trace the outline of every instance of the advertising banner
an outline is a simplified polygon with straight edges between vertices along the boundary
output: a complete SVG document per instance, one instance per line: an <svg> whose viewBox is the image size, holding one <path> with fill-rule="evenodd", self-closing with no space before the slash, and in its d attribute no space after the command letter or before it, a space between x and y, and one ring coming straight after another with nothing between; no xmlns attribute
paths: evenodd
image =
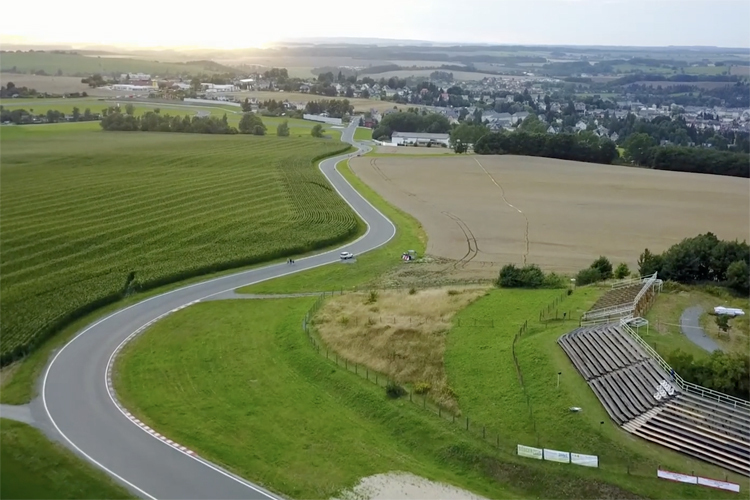
<svg viewBox="0 0 750 500"><path fill-rule="evenodd" d="M692 484L697 484L697 477L689 475L677 473L659 469L657 472L657 476L660 478L680 482Z"/></svg>
<svg viewBox="0 0 750 500"><path fill-rule="evenodd" d="M736 492L740 492L740 485L735 483L706 478L698 476L697 479L697 484L714 488L730 491Z"/></svg>
<svg viewBox="0 0 750 500"><path fill-rule="evenodd" d="M538 448L530 447L518 444L517 449L518 447L518 455L529 458L537 459L541 460L543 457L543 450Z"/></svg>
<svg viewBox="0 0 750 500"><path fill-rule="evenodd" d="M552 461L556 462L565 463L570 463L570 453L561 451L546 449L546 447L543 451L544 460Z"/></svg>
<svg viewBox="0 0 750 500"><path fill-rule="evenodd" d="M571 463L583 466L592 467L598 467L598 456L574 453L571 453Z"/></svg>

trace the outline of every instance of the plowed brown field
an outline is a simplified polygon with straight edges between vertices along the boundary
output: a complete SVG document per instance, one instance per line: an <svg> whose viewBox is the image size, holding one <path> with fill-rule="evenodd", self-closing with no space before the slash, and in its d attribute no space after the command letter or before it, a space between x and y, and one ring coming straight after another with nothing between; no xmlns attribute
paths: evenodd
<svg viewBox="0 0 750 500"><path fill-rule="evenodd" d="M629 167L582 163L542 158L509 156L454 156L449 158L363 157L351 161L353 171L391 203L411 214L422 223L429 237L427 253L432 256L458 260L457 267L476 274L480 269L494 275L506 263L535 263L547 270L571 273L589 265L597 256L604 255L615 263L626 262L634 269L639 255L646 247L658 253L687 237L710 231L723 239L750 239L750 181L740 178L649 170Z"/></svg>

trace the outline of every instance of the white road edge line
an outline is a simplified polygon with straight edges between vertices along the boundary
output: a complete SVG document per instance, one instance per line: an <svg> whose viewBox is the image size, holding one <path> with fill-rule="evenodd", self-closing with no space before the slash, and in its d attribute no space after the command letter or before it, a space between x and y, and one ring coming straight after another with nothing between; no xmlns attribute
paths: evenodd
<svg viewBox="0 0 750 500"><path fill-rule="evenodd" d="M46 397L46 389L48 377L51 369L57 359L63 351L77 339L98 325L125 311L142 304L161 297L207 283L238 276L248 272L256 271L263 268L257 268L216 278L182 287L148 298L117 311L96 322L79 333L58 351L46 369L42 386L42 401L46 414L57 431L70 445L91 462L121 481L152 500L158 499L108 468L83 451L64 434L55 421L48 408ZM338 175L353 191L358 196L385 220L392 227L392 233L385 241L367 250L367 252L377 249L391 241L396 236L396 228L393 222L360 193L351 184L337 169L339 163L360 155L353 153L349 153L334 163L332 175ZM366 232L354 241L329 251L301 258L300 261L328 254L334 255L340 250L360 241L368 235L371 229L369 222L363 218L350 201L345 198L323 170L322 166L324 162L335 159L336 157L320 161L317 166L321 172L340 196L367 226ZM105 369L105 386L110 397L117 408L130 422L139 427L115 401L111 391L108 376L111 363L114 357L128 340L157 320L174 311L170 310L145 324L127 337L113 352ZM246 286L317 268L334 262L334 261L323 263L303 269L297 269L271 277L250 282L243 285L237 286L196 299L193 303ZM278 497L271 497L267 492L258 489L246 481L232 475L218 468L209 462L196 456L182 452L187 456L196 460L206 466L274 500ZM159 441L181 452L183 451L158 438L153 437ZM357 144L359 152L363 151L362 146Z"/></svg>

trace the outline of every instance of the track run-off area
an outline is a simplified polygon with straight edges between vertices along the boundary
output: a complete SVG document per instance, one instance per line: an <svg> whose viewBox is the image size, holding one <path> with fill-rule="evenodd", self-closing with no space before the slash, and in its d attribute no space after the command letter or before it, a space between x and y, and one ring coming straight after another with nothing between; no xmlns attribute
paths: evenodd
<svg viewBox="0 0 750 500"><path fill-rule="evenodd" d="M293 265L275 264L197 283L152 297L113 313L82 330L53 356L43 375L40 404L32 404L33 419L76 452L120 481L136 494L146 498L202 499L277 498L274 494L224 470L146 426L129 413L118 401L111 384L111 371L117 353L128 341L161 318L198 302L220 296L241 287L337 262L341 251L349 251L356 255L378 248L392 239L397 231L394 224L355 190L336 169L336 164L367 152L369 148L353 140L356 125L351 125L342 133L342 141L354 145L359 150L320 161L319 168L337 192L367 225L367 230L360 238L339 248L296 260Z"/></svg>

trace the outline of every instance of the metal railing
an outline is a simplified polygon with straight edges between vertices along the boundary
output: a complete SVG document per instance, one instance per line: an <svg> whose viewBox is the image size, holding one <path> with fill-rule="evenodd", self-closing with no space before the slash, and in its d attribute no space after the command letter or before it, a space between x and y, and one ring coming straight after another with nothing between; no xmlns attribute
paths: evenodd
<svg viewBox="0 0 750 500"><path fill-rule="evenodd" d="M591 320L599 318L614 316L631 313L634 310L633 303L618 304L620 305L611 306L587 312L583 316L584 320Z"/></svg>
<svg viewBox="0 0 750 500"><path fill-rule="evenodd" d="M622 318L620 321L620 327L638 343L643 347L650 356L665 370L667 374L673 374L674 380L683 392L694 394L716 401L723 404L727 404L735 408L739 408L745 410L750 411L750 402L707 388L698 385L684 380L680 375L673 371L672 367L645 341L628 325L627 321L633 319L632 318Z"/></svg>

